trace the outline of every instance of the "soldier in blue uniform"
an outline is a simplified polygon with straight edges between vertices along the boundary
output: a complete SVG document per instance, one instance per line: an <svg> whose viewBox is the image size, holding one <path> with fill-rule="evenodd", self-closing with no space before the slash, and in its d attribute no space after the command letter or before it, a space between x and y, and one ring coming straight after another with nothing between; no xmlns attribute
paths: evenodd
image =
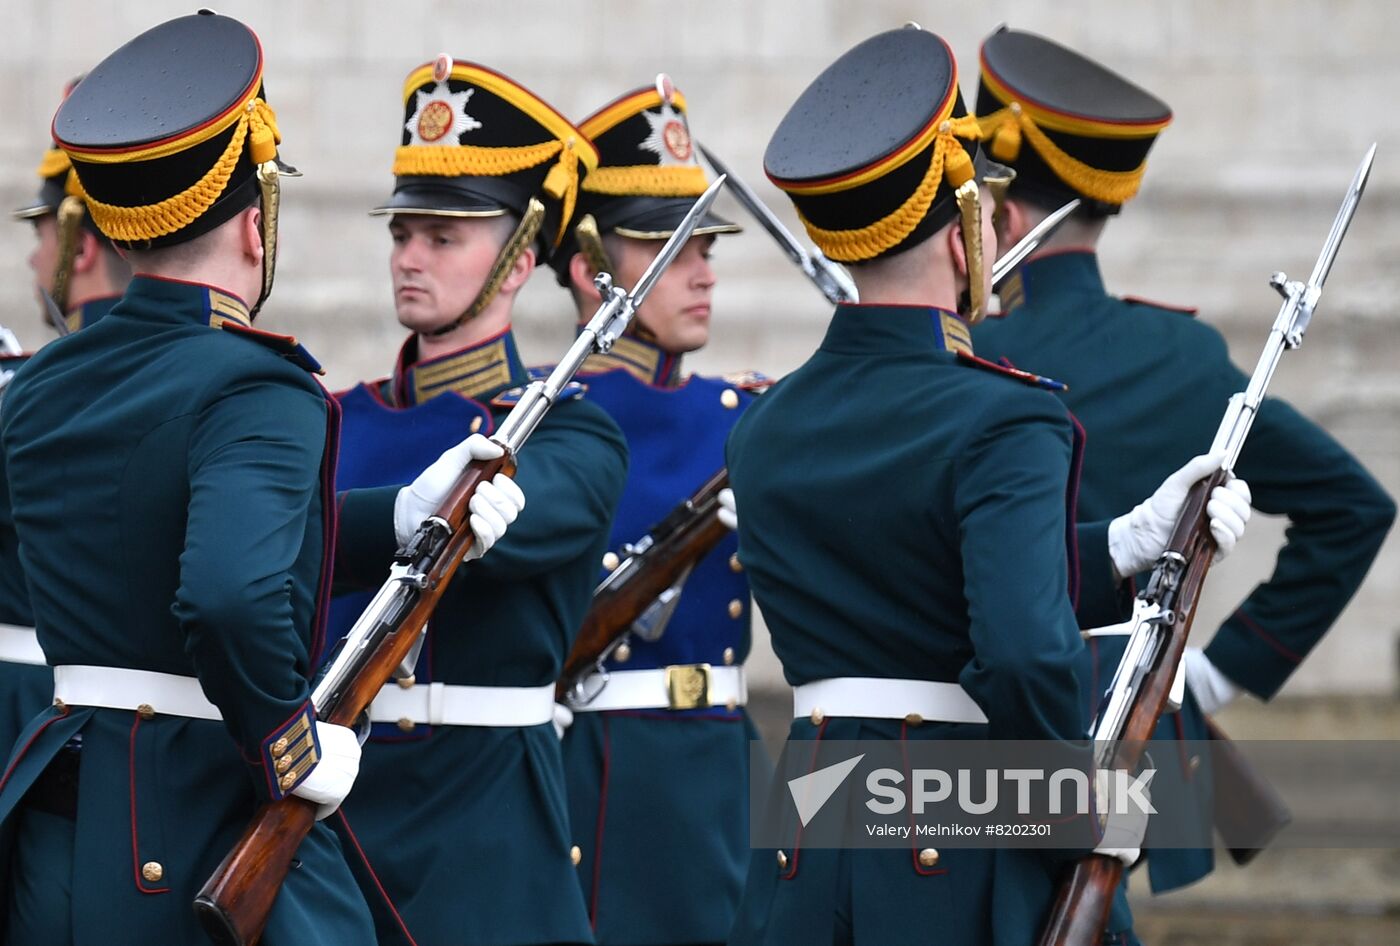
<svg viewBox="0 0 1400 946"><path fill-rule="evenodd" d="M747 801L750 740L758 737L745 712L744 663L750 648L750 594L732 535L696 564L656 640L635 635L607 661L608 682L588 704L576 706L564 747L572 828L582 856L579 873L596 940L607 945L720 943L726 939L738 901L748 857ZM605 407L626 433L632 464L602 567L606 575L626 543L635 541L724 465L723 442L762 380L685 375L681 359L708 342L715 275L708 260L717 235L739 227L712 214L704 218L610 353L591 356L582 372L592 401ZM552 264L586 321L600 301L592 280L599 270L611 273L620 285L632 287L707 183L690 135L684 97L663 74L655 84L623 94L579 124L600 152L600 166L585 179L570 242ZM704 703L688 702L667 681L681 674L703 677ZM657 851L684 853L657 858Z"/></svg>
<svg viewBox="0 0 1400 946"><path fill-rule="evenodd" d="M518 483L533 497L506 540L489 558L459 573L430 621L414 676L386 686L371 708L374 730L355 792L337 825L356 852L353 862L375 913L381 943L502 945L591 941L568 825L562 757L553 726L553 687L589 599L627 469L626 445L617 425L575 390L551 409L519 455ZM484 66L444 56L411 72L404 85L404 112L393 195L374 213L388 216L395 310L409 335L389 376L340 394L344 425L338 476L343 486L372 486L411 477L468 431L493 432L528 379L511 332L512 304L536 265L558 244L577 197L579 180L596 162L596 151L579 130L531 92ZM366 535L355 553L337 559L337 581L355 582L386 575L394 543ZM364 603L356 597L335 602L333 631L344 633Z"/></svg>
<svg viewBox="0 0 1400 946"><path fill-rule="evenodd" d="M97 227L124 249L137 274L121 301L98 324L48 346L20 370L6 395L0 422L23 568L29 579L37 637L54 672L54 703L22 732L0 778L0 828L16 837L0 854L13 868L5 933L10 943L129 944L202 940L190 902L262 802L296 794L329 816L354 783L360 752L354 732L316 720L308 683L322 634L336 521L332 468L336 437L335 411L310 374L318 365L292 338L258 331L250 323L272 287L279 194L276 118L263 93L263 56L256 36L239 21L207 13L169 21L140 35L97 65L57 112L54 135L71 159ZM264 944L374 943L372 919L332 831L318 824L301 845L262 934ZM347 495L342 504L350 534L389 533L397 506L411 511L447 494L438 480L421 478L409 486ZM500 536L503 527L478 530L474 555Z"/></svg>
<svg viewBox="0 0 1400 946"><path fill-rule="evenodd" d="M1195 312L1108 294L1095 256L1105 225L1139 189L1147 152L1172 115L1162 100L1076 52L1033 34L1003 29L984 41L977 108L992 156L1016 168L1000 221L999 237L1013 242L1051 210L1074 196L1084 202L1080 211L1026 264L1002 294L1004 315L985 322L972 333L979 351L1064 380L1069 388L1060 395L1088 431L1078 507L1081 519L1095 519L1122 508L1174 466L1209 445L1230 396L1247 385L1217 330L1193 318ZM1252 487L1254 507L1291 520L1272 575L1216 630L1205 649L1187 649L1188 701L1180 712L1161 719L1157 738L1207 739L1205 718L1246 690L1265 700L1279 689L1340 614L1366 574L1394 518L1395 504L1359 462L1323 430L1280 399L1270 397L1261 409L1236 468ZM1160 850L1147 859L1153 890L1166 891L1197 880L1213 867L1210 850ZM1088 714L1093 714L1123 649L1123 638L1094 637L1078 667ZM1181 776L1198 789L1204 808L1210 799L1210 759L1183 760ZM1109 929L1111 942L1131 942L1131 917L1121 896ZM1180 754L1160 751L1159 762Z"/></svg>
<svg viewBox="0 0 1400 946"><path fill-rule="evenodd" d="M49 292L67 319L67 328L74 331L97 321L117 302L130 279L130 268L92 222L80 197L66 192L77 187L69 157L55 143L46 151L38 169L41 184L34 201L14 211L14 218L33 223L37 243L29 258L43 322L52 329L51 315L40 294ZM7 751L25 724L52 701L53 681L33 631L33 617L17 545L4 475L3 458L0 454L0 745ZM30 357L29 353L0 351L0 397L9 379ZM5 865L0 864L0 888L4 888ZM59 225L60 207L64 210L64 224Z"/></svg>
<svg viewBox="0 0 1400 946"><path fill-rule="evenodd" d="M1166 542L1165 529L1133 516L1142 544L1108 554L1105 525L1082 533L1080 554L1071 554L1067 521L1074 497L1072 424L1043 379L1008 370L973 356L967 325L979 317L997 244L976 120L964 111L952 53L939 37L911 25L858 44L819 76L791 108L768 145L764 169L791 198L818 249L850 267L863 304L838 306L819 352L750 407L732 432L726 452L737 505L740 553L795 698L791 739L1078 739L1088 721L1074 668L1084 649L1070 597L1078 562L1086 591L1149 564ZM914 842L907 851L811 849L755 850L731 943L939 943L1025 946L1045 919L1058 869L1073 852L932 848ZM1180 508L1186 484L1204 474L1209 458L1170 476L1149 503L1169 523ZM1228 549L1243 528L1235 488L1221 488L1212 498L1213 531ZM1137 851L1103 851L1130 861Z"/></svg>

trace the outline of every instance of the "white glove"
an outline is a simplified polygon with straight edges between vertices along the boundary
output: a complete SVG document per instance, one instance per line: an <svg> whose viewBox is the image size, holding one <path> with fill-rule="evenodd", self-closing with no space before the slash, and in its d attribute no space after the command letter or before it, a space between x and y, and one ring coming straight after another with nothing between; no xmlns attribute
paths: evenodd
<svg viewBox="0 0 1400 946"><path fill-rule="evenodd" d="M361 747L354 731L347 727L318 721L314 724L321 754L320 759L307 776L291 793L318 805L316 820L322 820L332 814L350 792L359 770Z"/></svg>
<svg viewBox="0 0 1400 946"><path fill-rule="evenodd" d="M481 557L504 536L509 525L515 521L525 504L524 494L510 477L503 473L498 473L490 482L481 482L469 502L470 522L475 538L472 545L464 557L464 561L471 561Z"/></svg>
<svg viewBox="0 0 1400 946"><path fill-rule="evenodd" d="M719 491L717 498L719 509L717 515L719 520L724 526L732 531L737 531L738 518L734 495L732 488L727 487Z"/></svg>
<svg viewBox="0 0 1400 946"><path fill-rule="evenodd" d="M1235 700L1243 691L1210 661L1200 648L1186 647L1184 660L1187 685L1193 693L1202 711L1208 715L1213 715Z"/></svg>
<svg viewBox="0 0 1400 946"><path fill-rule="evenodd" d="M568 706L555 702L553 709L553 724L557 737L562 741L567 730L572 724L574 717L573 711Z"/></svg>
<svg viewBox="0 0 1400 946"><path fill-rule="evenodd" d="M503 455L504 448L480 434L475 434L447 450L410 484L399 491L394 507L394 528L399 545L406 544L423 522L435 512L447 496L456 480L470 461L495 459ZM491 482L481 484L469 505L470 521L476 538L465 559L477 558L499 539L524 505L524 495L508 477L498 474Z"/></svg>
<svg viewBox="0 0 1400 946"><path fill-rule="evenodd" d="M1115 570L1120 578L1136 574L1151 566L1165 549L1191 486L1220 467L1224 454L1215 453L1195 457L1167 478L1151 496L1128 513L1113 520L1108 528L1108 548ZM1250 495L1247 483L1232 476L1226 485L1213 490L1207 506L1211 532L1217 544L1216 561L1230 554L1242 533L1250 516Z"/></svg>
<svg viewBox="0 0 1400 946"><path fill-rule="evenodd" d="M1114 790L1117 780L1111 775L1103 782L1095 781L1095 795L1100 804L1099 812L1108 812L1099 846L1094 849L1092 853L1119 859L1123 864L1125 869L1132 866L1140 857L1142 843L1148 826L1149 812L1141 810L1134 799L1123 799L1121 812L1117 810L1117 799ZM1138 791L1150 805L1150 786L1144 784Z"/></svg>

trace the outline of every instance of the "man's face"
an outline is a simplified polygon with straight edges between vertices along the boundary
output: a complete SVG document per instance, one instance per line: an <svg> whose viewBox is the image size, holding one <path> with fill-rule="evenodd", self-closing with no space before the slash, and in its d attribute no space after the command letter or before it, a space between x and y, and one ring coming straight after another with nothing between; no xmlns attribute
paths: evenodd
<svg viewBox="0 0 1400 946"><path fill-rule="evenodd" d="M396 312L402 326L417 332L427 332L447 324L458 318L477 297L503 245L500 221L496 218L463 218L405 214L395 214L389 224L392 243L390 262Z"/></svg>
<svg viewBox="0 0 1400 946"><path fill-rule="evenodd" d="M37 243L28 258L29 266L33 272L36 292L41 289L46 292L52 292L52 285L59 253L57 228L55 216L50 213L33 219Z"/></svg>
<svg viewBox="0 0 1400 946"><path fill-rule="evenodd" d="M652 289L636 316L641 326L651 332L662 349L671 354L681 354L701 349L708 342L712 295L715 277L709 261L716 236L710 234L692 237ZM618 270L617 284L629 288L633 286L664 245L664 241L623 238L612 242L617 258L612 261Z"/></svg>

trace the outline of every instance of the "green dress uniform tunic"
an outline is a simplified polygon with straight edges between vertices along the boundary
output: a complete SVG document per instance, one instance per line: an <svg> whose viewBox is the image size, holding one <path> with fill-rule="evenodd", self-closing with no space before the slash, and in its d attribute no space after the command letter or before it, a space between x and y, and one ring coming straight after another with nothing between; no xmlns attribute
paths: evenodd
<svg viewBox="0 0 1400 946"><path fill-rule="evenodd" d="M355 850L356 870L376 913L381 943L512 945L592 941L573 863L561 750L552 724L522 727L418 726L399 733L393 724L377 726L338 826ZM627 448L616 424L576 389L553 406L520 452L515 479L528 501L506 536L481 559L464 566L434 612L419 662L420 682L491 687L539 687L556 681L593 591L598 563L607 547L609 523L627 477ZM497 339L429 362L418 362L410 341L393 378L348 391L342 466L377 452L390 457L431 444L431 457L467 436L472 428L449 423L454 416L482 418L479 432L490 437L528 382L509 332ZM344 538L342 545L353 550L337 559L337 584L376 585L386 577L396 543L387 510L383 516L356 516L373 528Z"/></svg>
<svg viewBox="0 0 1400 946"><path fill-rule="evenodd" d="M47 666L8 660L0 656L0 753L7 754L28 722L52 703L53 677ZM18 543L6 480L4 454L0 450L0 624L10 625L16 638L33 637L33 616L25 575L19 559ZM79 328L93 324L107 313L121 297L115 296L88 301L68 317ZM15 356L0 355L0 372L16 372L31 356L26 353ZM0 890L9 890L9 863L0 856ZM6 903L0 903L0 930L3 930Z"/></svg>
<svg viewBox="0 0 1400 946"><path fill-rule="evenodd" d="M9 941L142 946L204 941L190 902L261 803L282 793L270 746L309 723L309 685L333 509L321 465L335 445L322 390L306 373L311 363L292 340L246 329L247 308L238 300L205 286L138 276L121 302L99 324L47 346L22 369L6 394L1 419L9 485L39 640L51 664L128 668L197 678L223 722L131 710L54 706L29 723L0 778L0 823L18 829ZM318 824L306 839L273 908L263 939L267 945L371 943L370 919L331 830ZM54 908L72 892L71 912ZM316 760L314 737L304 759Z"/></svg>
<svg viewBox="0 0 1400 946"><path fill-rule="evenodd" d="M1087 429L1079 507L1081 520L1127 511L1184 461L1208 448L1231 395L1246 388L1248 378L1232 363L1220 332L1182 311L1107 294L1094 253L1067 252L1044 256L1026 264L1004 295L1005 317L987 320L972 333L981 352L1066 381L1062 399ZM1273 696L1341 613L1367 572L1395 516L1395 503L1355 458L1322 429L1280 399L1268 397L1258 415L1235 470L1250 486L1255 509L1291 520L1273 572L1218 629L1206 649L1207 657L1232 680L1264 700ZM1153 852L1147 863L1153 890L1164 891L1193 882L1212 870L1211 850L1166 850ZM1122 653L1123 638L1093 638L1079 669L1088 712L1093 714ZM1209 739L1202 713L1191 698L1181 712L1162 717L1157 738ZM1183 761L1182 776L1198 786L1204 811L1210 803L1209 759ZM1126 911L1121 903L1114 925L1125 930Z"/></svg>
<svg viewBox="0 0 1400 946"><path fill-rule="evenodd" d="M839 306L818 353L749 408L733 430L726 453L739 511L740 554L788 681L795 686L835 676L911 678L960 683L989 717L985 725L846 718L795 719L789 739L965 739L1074 740L1086 732L1085 702L1073 670L1084 649L1068 594L1067 493L1072 454L1072 423L1053 395L998 375L996 367L957 355L944 331L957 317L928 307ZM731 943L988 944L1023 946L1032 941L1049 907L1062 854L1017 850L947 849L921 862L917 840L909 851L800 849L755 851ZM1109 569L1105 551L1091 567L1098 574Z"/></svg>

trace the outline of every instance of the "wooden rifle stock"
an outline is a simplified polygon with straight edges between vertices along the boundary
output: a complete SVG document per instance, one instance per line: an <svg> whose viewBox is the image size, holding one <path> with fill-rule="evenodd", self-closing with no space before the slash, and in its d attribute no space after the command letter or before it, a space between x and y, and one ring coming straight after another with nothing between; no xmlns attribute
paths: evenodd
<svg viewBox="0 0 1400 946"><path fill-rule="evenodd" d="M678 580L701 558L715 548L729 531L718 519L718 493L728 486L727 469L722 469L708 480L690 497L677 506L652 531L655 542L630 556L597 590L556 686L556 699L563 702L571 689L597 666L598 662L629 629L646 608Z"/></svg>
<svg viewBox="0 0 1400 946"><path fill-rule="evenodd" d="M261 807L232 849L200 890L193 905L205 932L217 946L251 946L258 940L298 847L315 824L316 804L290 794ZM470 462L436 513L452 527L453 535L427 567L427 579L413 605L378 644L343 690L328 705L316 707L319 721L354 728L375 697L409 653L475 537L468 525L468 504L478 485L500 472L514 473L514 463L504 458Z"/></svg>
<svg viewBox="0 0 1400 946"><path fill-rule="evenodd" d="M1163 557L1163 562L1175 552L1186 563L1178 584L1161 604L1173 614L1166 641L1154 665L1144 677L1122 733L1112 736L1117 745L1111 767L1131 772L1136 769L1168 701L1175 673L1180 665L1203 585L1217 547L1210 533L1206 505L1214 488L1225 483L1228 476L1222 469L1192 486ZM1125 866L1117 858L1091 853L1074 864L1060 882L1039 946L1098 946ZM1163 566L1160 560L1149 588L1155 586Z"/></svg>

